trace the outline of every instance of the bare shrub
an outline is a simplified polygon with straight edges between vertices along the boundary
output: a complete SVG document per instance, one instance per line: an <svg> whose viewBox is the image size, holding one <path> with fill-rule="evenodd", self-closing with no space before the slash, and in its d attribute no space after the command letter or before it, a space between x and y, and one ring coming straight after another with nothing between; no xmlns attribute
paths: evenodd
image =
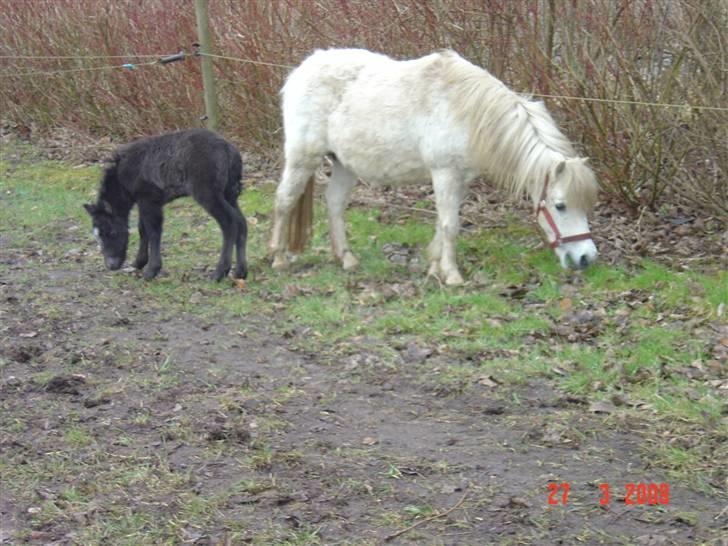
<svg viewBox="0 0 728 546"><path fill-rule="evenodd" d="M251 0L209 2L215 53L252 62L214 58L223 132L248 148L276 156L282 139L278 92L289 69L318 47L365 47L401 58L421 55L442 47L453 48L505 81L512 88L526 93L726 107L728 81L728 6L722 2L698 0L624 0L619 2L556 0L430 0L317 0ZM728 211L726 188L728 114L723 111L545 98L550 109L593 163L606 191L636 208L686 200L723 219ZM87 133L124 139L171 129L201 125L203 106L199 68L196 58L174 65L25 76L17 74L150 61L154 59L128 57L112 59L0 59L0 115L12 124L45 128L61 125ZM0 55L85 55L164 54L190 49L197 36L192 5L174 0L120 1L90 0L39 0L31 3L0 0Z"/></svg>

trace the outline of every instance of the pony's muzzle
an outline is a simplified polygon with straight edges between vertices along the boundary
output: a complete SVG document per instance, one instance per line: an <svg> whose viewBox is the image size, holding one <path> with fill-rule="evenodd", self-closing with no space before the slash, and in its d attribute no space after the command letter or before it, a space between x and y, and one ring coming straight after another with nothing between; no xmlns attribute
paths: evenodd
<svg viewBox="0 0 728 546"><path fill-rule="evenodd" d="M574 268L580 270L584 270L597 261L597 252L595 247L593 243L590 245L594 248L588 250L581 253L569 253L570 261Z"/></svg>
<svg viewBox="0 0 728 546"><path fill-rule="evenodd" d="M568 269L584 270L597 261L598 252L592 240L586 240L564 245L555 249L563 268Z"/></svg>
<svg viewBox="0 0 728 546"><path fill-rule="evenodd" d="M582 270L586 269L595 262L597 258L597 254L596 253L592 254L582 254L578 259L573 259L571 260L573 264L575 269Z"/></svg>

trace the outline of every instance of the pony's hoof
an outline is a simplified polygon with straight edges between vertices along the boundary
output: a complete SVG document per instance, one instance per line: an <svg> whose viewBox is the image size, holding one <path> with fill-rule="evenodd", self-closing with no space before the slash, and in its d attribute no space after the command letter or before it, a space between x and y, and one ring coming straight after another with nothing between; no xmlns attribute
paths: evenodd
<svg viewBox="0 0 728 546"><path fill-rule="evenodd" d="M147 260L135 260L132 265L135 269L140 270L141 270L146 266L147 262Z"/></svg>
<svg viewBox="0 0 728 546"><path fill-rule="evenodd" d="M233 276L235 279L247 279L248 273L247 267L245 266L240 266L236 268L236 269Z"/></svg>
<svg viewBox="0 0 728 546"><path fill-rule="evenodd" d="M342 262L342 266L345 271L350 271L356 269L359 264L358 260L351 252L347 251L343 254Z"/></svg>
<svg viewBox="0 0 728 546"><path fill-rule="evenodd" d="M465 282L462 277L458 271L452 271L446 276L445 284L449 286L457 286L461 285Z"/></svg>
<svg viewBox="0 0 728 546"><path fill-rule="evenodd" d="M288 265L288 261L285 257L280 255L276 255L273 260L272 264L272 268L276 270L281 270L286 269Z"/></svg>

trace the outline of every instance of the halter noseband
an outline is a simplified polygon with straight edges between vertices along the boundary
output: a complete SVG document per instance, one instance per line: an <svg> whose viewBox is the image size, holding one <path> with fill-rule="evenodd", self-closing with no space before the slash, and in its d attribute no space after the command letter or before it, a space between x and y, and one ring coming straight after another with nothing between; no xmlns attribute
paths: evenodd
<svg viewBox="0 0 728 546"><path fill-rule="evenodd" d="M539 214L543 215L553 232L555 238L553 242L548 242L548 236L546 238L549 248L554 249L565 243L592 239L590 232L562 237L553 217L546 207L546 202L549 179L549 175L547 172L541 196L535 211L536 220Z"/></svg>

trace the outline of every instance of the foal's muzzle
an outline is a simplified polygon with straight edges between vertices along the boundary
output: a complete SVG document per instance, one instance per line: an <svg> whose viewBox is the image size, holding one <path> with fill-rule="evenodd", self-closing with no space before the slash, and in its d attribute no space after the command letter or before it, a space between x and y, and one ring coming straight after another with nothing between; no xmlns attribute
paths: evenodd
<svg viewBox="0 0 728 546"><path fill-rule="evenodd" d="M117 270L121 268L123 261L123 259L114 257L105 257L105 261L106 267L110 270Z"/></svg>

